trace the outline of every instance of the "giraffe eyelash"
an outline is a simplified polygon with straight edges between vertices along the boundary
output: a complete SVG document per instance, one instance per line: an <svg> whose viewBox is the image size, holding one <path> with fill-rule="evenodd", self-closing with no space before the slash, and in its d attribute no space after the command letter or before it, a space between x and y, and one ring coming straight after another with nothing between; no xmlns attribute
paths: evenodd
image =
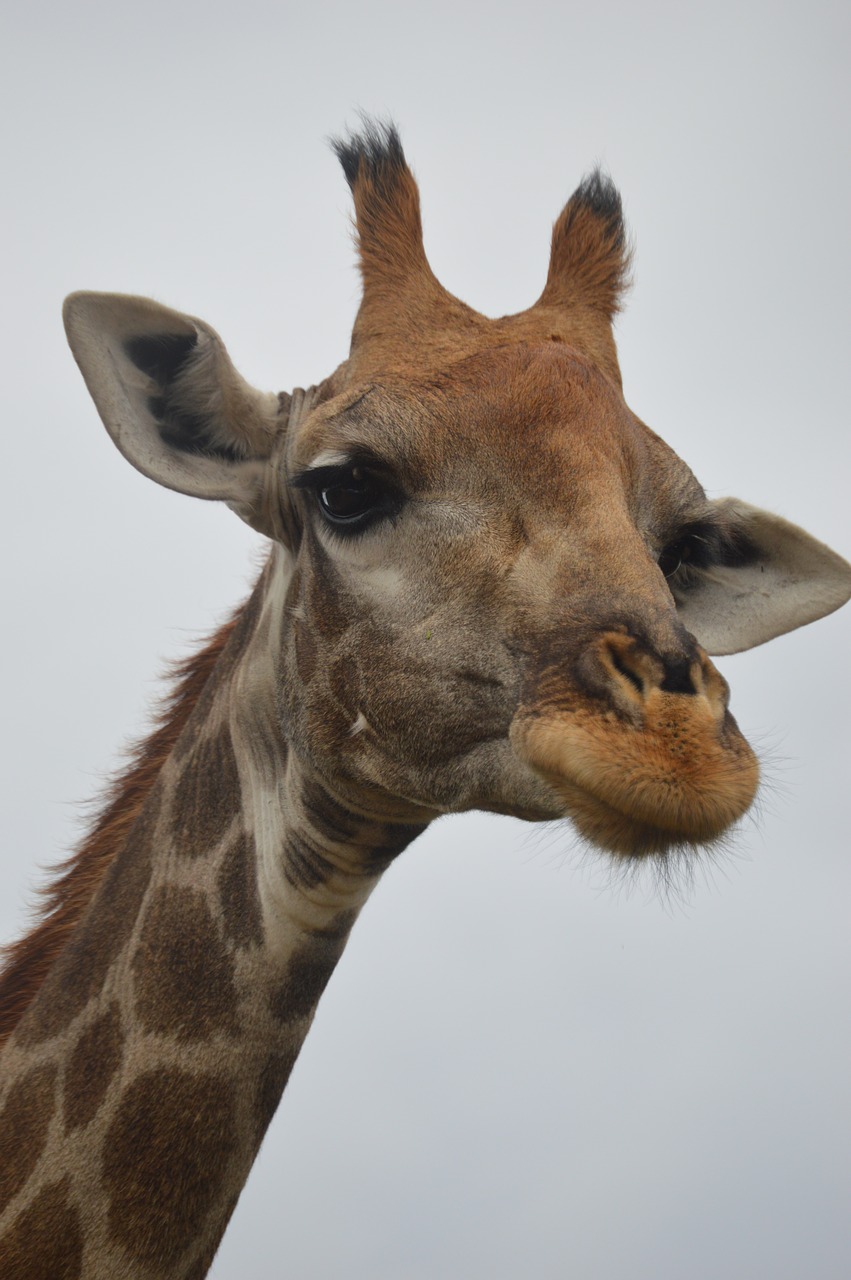
<svg viewBox="0 0 851 1280"><path fill-rule="evenodd" d="M657 558L657 562L666 579L682 588L694 582L699 575L699 571L708 569L715 565L742 565L753 558L754 549L741 531L726 527L713 520L702 520L683 526L675 537L668 541Z"/></svg>
<svg viewBox="0 0 851 1280"><path fill-rule="evenodd" d="M404 503L404 496L393 478L388 475L386 467L361 457L352 457L349 461L310 468L298 474L291 482L293 487L307 491L312 497L326 528L336 535L348 538L362 533L379 522L396 519Z"/></svg>

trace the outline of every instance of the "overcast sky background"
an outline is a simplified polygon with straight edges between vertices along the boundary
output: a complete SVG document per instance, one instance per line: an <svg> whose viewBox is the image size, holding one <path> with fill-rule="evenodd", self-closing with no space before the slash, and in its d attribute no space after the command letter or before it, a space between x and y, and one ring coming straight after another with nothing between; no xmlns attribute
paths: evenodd
<svg viewBox="0 0 851 1280"><path fill-rule="evenodd" d="M847 405L851 221L851 10L846 3L433 3L419 11L394 3L41 3L13 4L2 44L2 343L4 379L2 881L0 937L20 931L37 870L65 853L79 831L80 806L145 722L163 659L183 653L246 593L263 541L227 511L161 490L134 472L109 442L64 342L59 313L64 294L79 287L145 294L205 318L221 332L240 371L263 390L316 382L345 356L358 295L345 182L324 140L366 110L394 116L422 190L427 253L446 287L489 315L523 309L545 280L550 225L585 170L601 160L617 179L637 243L636 288L617 330L628 402L688 460L713 496L731 493L784 514L849 555ZM331 985L212 1272L216 1280L445 1280L718 1280L844 1280L851 1274L849 1032L848 663L851 610L721 664L741 727L765 754L768 783L758 818L746 822L722 867L701 866L681 900L660 900L649 878L629 892L575 852L569 833L478 815L441 821L397 862L367 906Z"/></svg>

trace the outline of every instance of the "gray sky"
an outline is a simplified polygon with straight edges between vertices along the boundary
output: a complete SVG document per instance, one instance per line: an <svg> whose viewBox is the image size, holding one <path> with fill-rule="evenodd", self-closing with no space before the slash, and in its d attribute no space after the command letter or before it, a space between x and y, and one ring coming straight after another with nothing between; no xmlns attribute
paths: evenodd
<svg viewBox="0 0 851 1280"><path fill-rule="evenodd" d="M262 541L225 510L162 491L135 473L111 446L63 342L61 297L77 287L143 293L205 318L221 332L240 371L264 390L317 381L344 356L357 299L346 184L324 141L366 109L395 117L422 189L426 245L435 271L452 291L490 315L525 308L544 283L550 224L584 171L601 160L619 183L637 244L636 288L618 330L626 393L633 408L687 458L708 489L776 509L849 555L847 359L851 284L847 3L507 5L436 2L420 12L381 0L355 4L82 3L17 5L2 40L4 465L2 808L5 834L0 936L20 930L36 867L57 860L79 831L78 800L93 794L122 742L141 732L163 658L182 653L244 594ZM517 1280L718 1280L844 1280L851 1272L849 1062L848 652L851 610L721 664L741 726L764 753L768 781L758 819L746 822L726 863L698 868L684 903L654 897L651 882L611 888L604 865L579 858L567 833L479 815L442 821L404 855L369 902L328 992L212 1273L218 1279Z"/></svg>

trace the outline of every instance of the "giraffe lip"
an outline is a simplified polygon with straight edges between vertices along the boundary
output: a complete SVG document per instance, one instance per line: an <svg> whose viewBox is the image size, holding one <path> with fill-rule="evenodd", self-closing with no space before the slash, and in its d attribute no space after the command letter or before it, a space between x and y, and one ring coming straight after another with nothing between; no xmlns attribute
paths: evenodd
<svg viewBox="0 0 851 1280"><path fill-rule="evenodd" d="M758 787L759 771L755 757L729 714L720 723L691 699L680 699L677 707L668 707L658 721L637 726L587 717L562 715L520 718L512 727L512 741L518 754L553 787L581 835L600 848L622 856L637 856L715 843L748 811Z"/></svg>
<svg viewBox="0 0 851 1280"><path fill-rule="evenodd" d="M709 846L720 840L738 818L725 814L720 820L710 821L707 815L702 815L702 821L691 820L688 824L667 826L642 820L608 803L592 792L550 777L550 781L565 806L565 814L573 823L581 835L592 844L606 852L625 858L638 858L669 853L674 850Z"/></svg>

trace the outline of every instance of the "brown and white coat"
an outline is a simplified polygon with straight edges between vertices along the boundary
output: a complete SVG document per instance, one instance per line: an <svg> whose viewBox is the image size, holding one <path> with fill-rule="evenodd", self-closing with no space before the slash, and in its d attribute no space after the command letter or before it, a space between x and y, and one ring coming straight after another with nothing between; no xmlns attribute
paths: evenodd
<svg viewBox="0 0 851 1280"><path fill-rule="evenodd" d="M538 820L569 817L586 840L618 858L665 857L719 840L749 808L758 784L758 764L728 711L728 688L708 655L748 648L836 609L851 593L851 570L838 556L789 523L735 500L710 501L686 465L625 406L612 328L629 265L618 193L599 173L583 181L554 226L549 276L539 302L521 314L490 321L448 294L433 276L423 250L418 193L394 130L374 126L337 148L354 195L364 290L349 357L321 386L276 397L247 386L209 325L139 298L79 293L65 304L69 341L110 435L129 461L161 485L225 503L271 540L268 560L247 603L182 670L161 722L115 787L100 821L56 881L41 923L10 949L0 987L0 1264L3 1277L201 1277L206 1273L324 990L360 909L385 868L437 815L477 808Z"/></svg>

